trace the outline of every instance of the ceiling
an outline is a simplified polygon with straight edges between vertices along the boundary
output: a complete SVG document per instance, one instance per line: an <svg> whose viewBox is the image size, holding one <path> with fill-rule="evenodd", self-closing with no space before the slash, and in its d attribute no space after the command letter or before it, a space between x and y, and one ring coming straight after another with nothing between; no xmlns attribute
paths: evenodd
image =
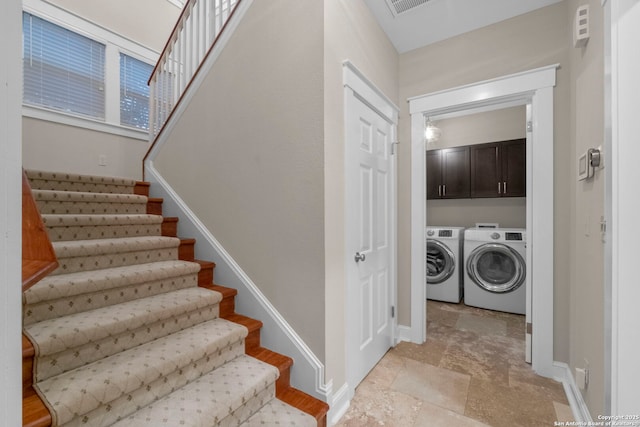
<svg viewBox="0 0 640 427"><path fill-rule="evenodd" d="M563 0L430 0L425 1L413 0L412 3L424 3L394 16L390 4L392 0L364 0L399 53L403 53L448 38L502 21L531 11ZM393 4L402 2L399 0L393 0Z"/></svg>

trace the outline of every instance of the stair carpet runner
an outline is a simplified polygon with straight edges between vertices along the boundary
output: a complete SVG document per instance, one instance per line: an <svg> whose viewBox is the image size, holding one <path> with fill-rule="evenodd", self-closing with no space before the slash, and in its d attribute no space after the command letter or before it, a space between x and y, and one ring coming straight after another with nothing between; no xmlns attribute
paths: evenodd
<svg viewBox="0 0 640 427"><path fill-rule="evenodd" d="M220 293L199 287L196 280L201 264L178 260L179 238L161 236L162 215L147 215L147 197L134 194L135 180L33 171L27 171L34 195L58 258L59 268L23 294L24 331L35 346L34 388L51 412L54 426L263 426L268 425L317 426L315 418L275 398L275 382L279 375L278 369L245 354L244 340L248 333L245 327L219 317Z"/></svg>

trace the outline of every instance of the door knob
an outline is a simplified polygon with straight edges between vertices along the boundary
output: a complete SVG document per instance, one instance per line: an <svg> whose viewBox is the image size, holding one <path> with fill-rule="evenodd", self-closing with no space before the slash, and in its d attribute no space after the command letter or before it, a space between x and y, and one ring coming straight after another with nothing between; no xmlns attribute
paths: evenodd
<svg viewBox="0 0 640 427"><path fill-rule="evenodd" d="M364 262L366 257L365 254L361 254L358 252L356 252L355 257L355 262L358 263L359 261L363 261Z"/></svg>

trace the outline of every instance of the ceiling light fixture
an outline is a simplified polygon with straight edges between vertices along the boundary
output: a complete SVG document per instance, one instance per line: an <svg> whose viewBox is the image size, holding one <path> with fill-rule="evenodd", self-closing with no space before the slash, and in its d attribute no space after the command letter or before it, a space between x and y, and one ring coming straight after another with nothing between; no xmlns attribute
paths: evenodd
<svg viewBox="0 0 640 427"><path fill-rule="evenodd" d="M425 125L425 139L428 144L432 144L438 141L441 135L441 131L430 118L427 118Z"/></svg>

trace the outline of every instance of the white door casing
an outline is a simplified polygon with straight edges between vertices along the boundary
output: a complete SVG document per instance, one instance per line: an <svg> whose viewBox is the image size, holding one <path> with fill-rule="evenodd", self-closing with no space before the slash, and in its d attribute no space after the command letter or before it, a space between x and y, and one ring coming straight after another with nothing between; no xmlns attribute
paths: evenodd
<svg viewBox="0 0 640 427"><path fill-rule="evenodd" d="M345 209L346 221L345 234L347 287L346 291L347 349L347 379L351 393L369 371L394 344L396 327L392 309L395 304L396 285L395 238L395 157L393 153L396 133L397 109L349 63L345 63Z"/></svg>
<svg viewBox="0 0 640 427"><path fill-rule="evenodd" d="M426 338L426 316L424 300L425 267L424 228L426 221L424 119L425 115L430 117L460 115L517 105L531 104L532 132L528 137L527 176L527 263L528 281L535 289L531 296L532 350L532 367L540 375L553 377L555 373L553 362L553 290L554 284L553 249L553 88L556 82L556 71L558 64L419 96L409 99L411 119L411 318L410 339L416 343L422 343Z"/></svg>
<svg viewBox="0 0 640 427"><path fill-rule="evenodd" d="M610 115L605 114L605 129L606 213L607 219L605 263L605 330L607 341L605 347L605 414L637 416L640 412L640 405L637 395L638 384L640 380L640 366L637 362L637 356L640 351L640 343L637 337L640 324L640 312L637 307L640 296L640 287L638 283L637 251L639 236L637 214L640 209L640 200L637 196L637 187L640 176L638 165L640 146L637 141L640 133L640 123L637 119L638 94L640 90L640 58L637 54L637 47L640 40L640 3L636 0L608 0L605 4L605 24L608 31L605 49L605 113L610 107Z"/></svg>

